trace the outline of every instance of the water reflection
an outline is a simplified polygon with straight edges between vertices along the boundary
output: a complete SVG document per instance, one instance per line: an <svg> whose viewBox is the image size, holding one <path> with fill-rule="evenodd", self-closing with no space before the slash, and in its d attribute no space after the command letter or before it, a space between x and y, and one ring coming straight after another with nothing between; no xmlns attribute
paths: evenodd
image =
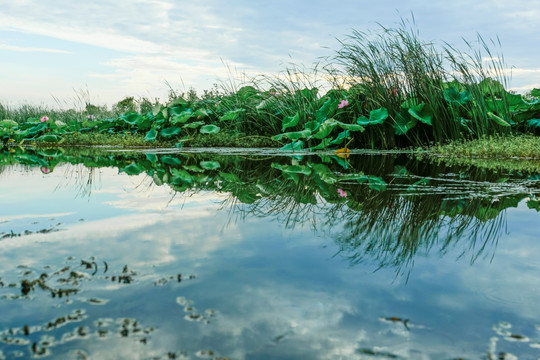
<svg viewBox="0 0 540 360"><path fill-rule="evenodd" d="M506 173L470 168L465 171L457 167L419 161L405 155L379 156L374 155L342 157L331 154L282 156L249 154L232 156L223 154L121 151L105 152L94 149L65 150L58 148L37 150L17 148L3 151L0 162L1 169L16 164L39 168L43 174L50 174L61 164L68 163L72 165L64 175L64 181L76 183L79 196L91 196L93 186L100 174L94 170L104 167L112 167L123 173L133 176L145 173L148 178L140 183L140 191L147 191L153 186L168 186L173 190L172 197L188 197L203 190L227 195L221 208L228 209L232 220L252 216L273 218L286 227L293 228L299 224L311 224L316 231L327 233L339 245L339 254L354 264L366 261L373 262L378 267L392 267L399 273L408 273L417 253L425 254L430 251L446 252L451 248L459 247L461 254L472 262L480 256L493 256L498 239L505 230L505 209L516 207L523 200L531 210L539 211L540 175L533 173ZM10 237L23 235L11 232L0 233L0 237ZM54 227L37 231L55 231Z"/></svg>
<svg viewBox="0 0 540 360"><path fill-rule="evenodd" d="M533 356L540 342L536 305L538 261L537 230L532 226L537 218L538 181L535 174L484 172L418 162L405 156L370 156L342 158L330 156L228 156L212 154L73 153L56 149L45 157L29 150L8 154L0 180L12 193L1 196L3 202L0 247L0 313L4 314L0 332L0 357L130 358L351 359L496 359L515 354L524 360ZM19 186L32 186L19 196L9 184L13 177ZM29 168L26 177L14 170L15 163ZM43 194L51 189L56 188L55 196L47 199ZM27 208L17 206L16 197L28 202ZM467 263L486 256L488 261L478 261L470 268ZM46 202L55 202L50 208L39 208ZM39 232L60 223L52 232Z"/></svg>

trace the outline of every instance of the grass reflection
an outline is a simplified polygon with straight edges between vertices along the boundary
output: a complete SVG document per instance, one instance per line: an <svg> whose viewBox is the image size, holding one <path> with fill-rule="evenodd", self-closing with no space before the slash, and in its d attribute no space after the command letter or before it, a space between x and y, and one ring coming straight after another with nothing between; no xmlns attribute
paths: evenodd
<svg viewBox="0 0 540 360"><path fill-rule="evenodd" d="M459 167L420 161L405 155L372 155L341 157L331 154L279 156L184 153L101 152L94 149L63 150L59 148L49 149L15 149L3 150L0 157L0 167L4 168L16 164L47 169L44 174L52 173L58 165L67 163L77 166L65 174L76 181L84 195L89 196L96 177L95 169L101 167L113 167L130 176L145 174L154 186L169 186L178 195L188 196L199 191L211 191L229 195L222 207L231 211L231 216L273 217L286 227L310 224L316 231L329 232L339 248L339 254L354 264L366 261L374 262L377 267L393 267L399 274L412 268L416 255L438 250L442 254L452 250L473 262L480 256L492 256L498 240L505 230L506 222L505 210L525 201L531 210L539 210L539 175L535 173L492 171L471 167L466 170ZM0 232L0 237L12 235Z"/></svg>

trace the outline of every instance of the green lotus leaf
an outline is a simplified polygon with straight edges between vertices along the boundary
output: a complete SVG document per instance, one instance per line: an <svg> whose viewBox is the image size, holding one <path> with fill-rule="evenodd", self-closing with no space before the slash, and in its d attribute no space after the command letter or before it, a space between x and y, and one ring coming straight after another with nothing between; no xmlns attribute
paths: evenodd
<svg viewBox="0 0 540 360"><path fill-rule="evenodd" d="M58 135L50 134L46 134L48 135L43 135L37 138L36 140L40 142L55 143L62 143L64 140L64 138Z"/></svg>
<svg viewBox="0 0 540 360"><path fill-rule="evenodd" d="M253 203L261 197L257 195L257 193L250 192L249 188L246 190L241 190L237 193L235 194L238 200L243 203L246 204L251 204Z"/></svg>
<svg viewBox="0 0 540 360"><path fill-rule="evenodd" d="M370 125L382 124L387 117L389 116L388 111L385 107L380 107L382 108L376 109L371 111L369 119L364 116L360 116L357 120L356 123L363 126Z"/></svg>
<svg viewBox="0 0 540 360"><path fill-rule="evenodd" d="M304 124L304 128L307 130L310 130L312 133L318 130L320 126L320 123L314 120L312 121L307 122Z"/></svg>
<svg viewBox="0 0 540 360"><path fill-rule="evenodd" d="M531 92L531 96L536 97L540 97L540 88L533 88Z"/></svg>
<svg viewBox="0 0 540 360"><path fill-rule="evenodd" d="M407 111L403 111L403 110L396 116L395 121L394 128L396 136L397 135L403 135L405 134L412 128L417 124L418 120L410 115Z"/></svg>
<svg viewBox="0 0 540 360"><path fill-rule="evenodd" d="M5 119L5 120L0 121L0 127L5 128L11 128L18 127L18 123L14 121L9 119Z"/></svg>
<svg viewBox="0 0 540 360"><path fill-rule="evenodd" d="M119 168L119 172L123 173L122 172L127 174L131 176L134 175L138 175L144 172L146 169L139 164L137 163L132 163L127 166L122 168Z"/></svg>
<svg viewBox="0 0 540 360"><path fill-rule="evenodd" d="M333 171L329 169L326 165L322 164L313 164L312 168L315 174L317 174L322 181L329 184L333 184L337 182L338 180L336 176Z"/></svg>
<svg viewBox="0 0 540 360"><path fill-rule="evenodd" d="M242 182L238 177L237 175L230 173L220 172L219 175L224 180L227 182L232 183L240 183Z"/></svg>
<svg viewBox="0 0 540 360"><path fill-rule="evenodd" d="M318 132L313 135L313 138L322 139L328 136L337 125L337 121L333 119L329 119L324 122L323 122L319 128Z"/></svg>
<svg viewBox="0 0 540 360"><path fill-rule="evenodd" d="M178 135L181 131L182 128L178 127L169 127L164 129L162 129L159 133L162 137L169 138Z"/></svg>
<svg viewBox="0 0 540 360"><path fill-rule="evenodd" d="M350 134L350 132L349 130L345 130L341 132L340 132L336 138L330 142L330 144L337 145L342 143L344 139L348 138Z"/></svg>
<svg viewBox="0 0 540 360"><path fill-rule="evenodd" d="M303 165L279 165L281 164L272 163L270 167L280 170L285 173L293 173L297 174L310 175L312 171L312 169L307 166Z"/></svg>
<svg viewBox="0 0 540 360"><path fill-rule="evenodd" d="M357 124L349 124L337 121L336 122L337 126L343 129L349 130L352 131L358 131L362 132L366 129L362 126Z"/></svg>
<svg viewBox="0 0 540 360"><path fill-rule="evenodd" d="M286 131L284 130L290 127L293 127L297 125L300 119L300 115L298 112L293 116L288 116L283 119L282 126L282 131Z"/></svg>
<svg viewBox="0 0 540 360"><path fill-rule="evenodd" d="M460 92L454 87L450 87L444 90L443 96L446 101L450 103L456 103L462 105L466 104L467 102L471 100L470 95L467 91Z"/></svg>
<svg viewBox="0 0 540 360"><path fill-rule="evenodd" d="M531 127L540 127L540 119L531 119L526 121L527 125Z"/></svg>
<svg viewBox="0 0 540 360"><path fill-rule="evenodd" d="M252 86L244 86L237 91L236 95L240 98L245 101L252 97L257 95L258 93L257 89Z"/></svg>
<svg viewBox="0 0 540 360"><path fill-rule="evenodd" d="M321 143L315 146L309 148L309 150L321 150L326 148L331 144L332 140L332 138L325 138L321 140Z"/></svg>
<svg viewBox="0 0 540 360"><path fill-rule="evenodd" d="M216 134L220 131L220 127L219 127L215 125L205 125L200 128L200 133L203 134Z"/></svg>
<svg viewBox="0 0 540 360"><path fill-rule="evenodd" d="M382 178L368 175L368 187L371 189L381 192L386 190L387 186L387 184Z"/></svg>
<svg viewBox="0 0 540 360"><path fill-rule="evenodd" d="M48 158L55 158L63 155L64 154L64 150L60 148L55 147L55 148L42 149L38 151L38 154L41 156Z"/></svg>
<svg viewBox="0 0 540 360"><path fill-rule="evenodd" d="M222 116L221 116L219 120L222 121L229 121L236 120L239 116L241 113L245 112L245 109L239 109L235 110L229 111Z"/></svg>
<svg viewBox="0 0 540 360"><path fill-rule="evenodd" d="M205 117L207 117L213 112L208 109L197 109L193 114L193 116L197 118L197 119L201 119Z"/></svg>
<svg viewBox="0 0 540 360"><path fill-rule="evenodd" d="M155 154L149 153L147 153L145 154L147 159L152 163L156 163L158 159L157 155Z"/></svg>
<svg viewBox="0 0 540 360"><path fill-rule="evenodd" d="M525 104L521 95L519 94L513 94L506 92L505 97L506 97L506 101L508 106L514 106L525 105Z"/></svg>
<svg viewBox="0 0 540 360"><path fill-rule="evenodd" d="M176 184L188 183L189 184L193 183L193 176L185 170L183 169L178 169L172 168L171 170L171 174L172 178L170 179L171 183Z"/></svg>
<svg viewBox="0 0 540 360"><path fill-rule="evenodd" d="M301 131L289 132L276 135L271 138L277 141L280 141L285 137L289 139L294 141L298 140L302 138L307 138L311 135L311 131L309 130L303 130Z"/></svg>
<svg viewBox="0 0 540 360"><path fill-rule="evenodd" d="M199 165L200 165L200 167L206 170L214 170L220 168L220 163L216 161L201 161Z"/></svg>
<svg viewBox="0 0 540 360"><path fill-rule="evenodd" d="M280 150L287 151L298 151L303 149L304 145L303 141L299 140L297 141L295 141L286 145L281 148L280 149Z"/></svg>
<svg viewBox="0 0 540 360"><path fill-rule="evenodd" d="M315 117L317 122L320 123L324 122L327 118L332 116L335 112L337 109L338 105L338 101L333 99L329 97L324 103L316 112Z"/></svg>
<svg viewBox="0 0 540 360"><path fill-rule="evenodd" d="M203 125L204 125L204 121L197 121L189 123L183 125L183 128L192 128L194 129L199 127Z"/></svg>
<svg viewBox="0 0 540 360"><path fill-rule="evenodd" d="M178 157L176 157L169 155L165 155L160 157L160 161L161 163L177 167L181 166L182 162Z"/></svg>
<svg viewBox="0 0 540 360"><path fill-rule="evenodd" d="M152 129L148 131L145 137L145 140L151 142L156 140L157 132L155 129Z"/></svg>
<svg viewBox="0 0 540 360"><path fill-rule="evenodd" d="M425 104L426 103L420 103L422 104L415 105L408 109L408 113L414 118L428 125L432 125L431 121L433 113L430 106Z"/></svg>
<svg viewBox="0 0 540 360"><path fill-rule="evenodd" d="M118 117L126 123L133 126L137 125L142 119L142 116L139 114L135 112L131 112L123 115L121 115Z"/></svg>
<svg viewBox="0 0 540 360"><path fill-rule="evenodd" d="M189 171L194 172L204 172L204 169L203 169L196 165L184 165L183 168Z"/></svg>
<svg viewBox="0 0 540 360"><path fill-rule="evenodd" d="M170 120L171 124L185 123L188 120L192 117L193 117L193 111L190 109L188 109L180 113L172 115Z"/></svg>

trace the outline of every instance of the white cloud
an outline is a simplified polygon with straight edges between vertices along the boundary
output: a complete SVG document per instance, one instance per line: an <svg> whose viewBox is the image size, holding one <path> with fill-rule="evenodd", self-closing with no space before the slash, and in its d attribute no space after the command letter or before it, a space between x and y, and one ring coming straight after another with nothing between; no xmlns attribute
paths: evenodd
<svg viewBox="0 0 540 360"><path fill-rule="evenodd" d="M172 82L181 78L186 88L207 89L219 78L229 77L224 63L250 75L277 73L287 61L306 64L318 61L318 57L332 55L332 46L338 46L335 37L344 38L353 27L361 30L378 29L377 21L387 26L395 26L400 15L408 18L411 11L415 14L421 35L430 39L461 42L460 38L479 31L488 36L500 35L503 42L503 49L510 49L509 58L528 56L535 60L538 50L529 45L539 41L537 21L540 1L520 1L516 3L482 1L471 4L461 0L451 8L439 2L427 5L424 1L394 2L367 6L348 0L334 8L324 1L313 1L310 6L284 1L275 1L271 3L253 3L237 0L225 6L217 1L182 3L167 0L109 1L99 0L91 2L76 3L65 0L25 1L10 2L1 0L0 31L40 37L40 42L24 46L10 42L11 49L55 52L59 40L70 42L64 47L77 56L82 56L93 65L78 73L79 78L62 81L62 68L55 69L58 86L47 93L59 94L92 82L95 89L112 103L125 96L150 92L150 97L161 97L166 93L165 80ZM33 76L32 84L25 82L25 89L16 90L21 85L12 79L6 88L13 89L4 96L12 97L14 93L31 95L32 89L40 89L40 76ZM530 82L516 77L513 85L521 87ZM78 53L86 46L91 46L91 55ZM35 70L37 74L52 73L51 68ZM56 41L55 46L44 46L51 38ZM399 10L392 12L389 19L387 8ZM517 67L528 69L523 64Z"/></svg>
<svg viewBox="0 0 540 360"><path fill-rule="evenodd" d="M65 50L47 48L31 47L26 47L16 46L4 44L0 44L0 50L4 50L22 52L40 52L53 53L57 53L70 54L70 52Z"/></svg>

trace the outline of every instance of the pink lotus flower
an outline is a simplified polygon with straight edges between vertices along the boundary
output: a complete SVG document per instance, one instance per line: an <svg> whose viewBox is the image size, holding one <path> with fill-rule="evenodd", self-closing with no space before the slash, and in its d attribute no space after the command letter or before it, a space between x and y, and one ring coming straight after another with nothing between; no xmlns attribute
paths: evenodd
<svg viewBox="0 0 540 360"><path fill-rule="evenodd" d="M41 172L44 174L48 174L52 171L50 169L44 166L40 168Z"/></svg>
<svg viewBox="0 0 540 360"><path fill-rule="evenodd" d="M45 122L49 120L50 119L46 116L43 116L40 120L40 122Z"/></svg>
<svg viewBox="0 0 540 360"><path fill-rule="evenodd" d="M96 118L96 116L94 115L87 115L86 118L90 120L95 120Z"/></svg>
<svg viewBox="0 0 540 360"><path fill-rule="evenodd" d="M349 105L349 104L348 100L343 100L339 103L341 104L338 104L338 109L344 108L345 107Z"/></svg>
<svg viewBox="0 0 540 360"><path fill-rule="evenodd" d="M337 192L340 197L347 197L348 193L347 195L347 192L339 188L338 187Z"/></svg>

